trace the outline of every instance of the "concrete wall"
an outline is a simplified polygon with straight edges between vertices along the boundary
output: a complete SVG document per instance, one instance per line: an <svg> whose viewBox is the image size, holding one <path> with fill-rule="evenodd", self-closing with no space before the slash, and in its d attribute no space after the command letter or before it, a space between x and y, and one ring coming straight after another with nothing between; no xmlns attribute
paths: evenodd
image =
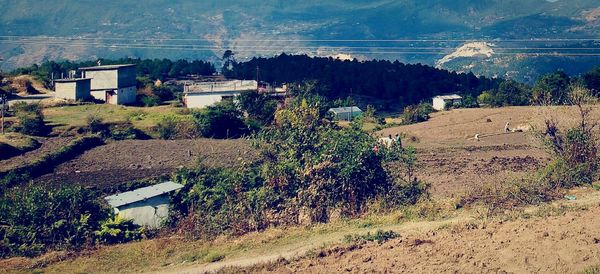
<svg viewBox="0 0 600 274"><path fill-rule="evenodd" d="M119 69L118 72L118 82L117 86L119 89L124 88L128 88L134 86L134 88L137 84L136 79L136 67L132 66L130 67L124 67Z"/></svg>
<svg viewBox="0 0 600 274"><path fill-rule="evenodd" d="M433 104L432 102L433 109L440 111L444 110L445 108L445 100L444 100L441 98L433 98Z"/></svg>
<svg viewBox="0 0 600 274"><path fill-rule="evenodd" d="M115 212L120 216L128 219L132 219L134 223L143 226L147 226L151 228L159 228L168 217L169 215L169 199L167 195L161 195L142 201L137 202L119 207Z"/></svg>
<svg viewBox="0 0 600 274"><path fill-rule="evenodd" d="M120 88L116 93L116 101L114 102L108 102L111 104L125 105L126 104L132 104L136 102L137 90L136 85L124 88Z"/></svg>
<svg viewBox="0 0 600 274"><path fill-rule="evenodd" d="M91 83L91 90L112 89L116 89L118 85L118 75L117 70L101 70L97 71L85 71L84 78L92 78Z"/></svg>
<svg viewBox="0 0 600 274"><path fill-rule="evenodd" d="M56 94L55 97L58 98L74 100L85 100L91 97L90 90L90 80L84 81L62 82L55 82L55 90Z"/></svg>
<svg viewBox="0 0 600 274"><path fill-rule="evenodd" d="M446 105L450 105L449 106L460 104L462 101L462 99L447 99L445 100L441 98L433 98L433 104L432 102L433 108L434 109L440 111L442 111L446 109Z"/></svg>
<svg viewBox="0 0 600 274"><path fill-rule="evenodd" d="M241 94L237 92L208 92L206 93L190 93L186 94L184 98L184 102L187 108L204 108L208 106L214 105L214 104L223 100L223 97L227 97L238 96Z"/></svg>

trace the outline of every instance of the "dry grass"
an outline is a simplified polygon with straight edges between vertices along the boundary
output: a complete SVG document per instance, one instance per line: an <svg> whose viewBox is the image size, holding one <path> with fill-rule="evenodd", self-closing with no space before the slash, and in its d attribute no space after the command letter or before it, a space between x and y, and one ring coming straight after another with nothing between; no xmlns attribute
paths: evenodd
<svg viewBox="0 0 600 274"><path fill-rule="evenodd" d="M183 119L191 117L190 113L185 112L185 109L177 108L170 106L146 107L134 107L118 106L106 104L91 104L89 105L67 106L50 108L44 109L44 114L47 122L59 130L67 130L70 128L74 128L86 126L86 118L90 115L94 115L100 118L107 123L118 123L130 121L135 127L145 132L149 132L164 116L171 115L183 118Z"/></svg>

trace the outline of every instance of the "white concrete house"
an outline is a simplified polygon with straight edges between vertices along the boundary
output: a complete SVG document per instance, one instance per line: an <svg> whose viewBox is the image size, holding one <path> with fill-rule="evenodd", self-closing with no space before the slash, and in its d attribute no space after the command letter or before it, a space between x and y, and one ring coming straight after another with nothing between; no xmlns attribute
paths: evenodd
<svg viewBox="0 0 600 274"><path fill-rule="evenodd" d="M56 98L72 100L88 100L91 96L91 79L87 78L76 78L72 79L62 79L54 80L55 99Z"/></svg>
<svg viewBox="0 0 600 274"><path fill-rule="evenodd" d="M163 183L126 192L106 197L105 199L114 210L115 214L123 218L130 219L136 224L153 228L159 228L169 216L169 193L181 189L183 185L172 182Z"/></svg>
<svg viewBox="0 0 600 274"><path fill-rule="evenodd" d="M451 94L453 95L448 95L438 96L434 97L432 102L433 108L434 109L438 111L442 111L446 109L446 106L451 106L458 105L462 103L462 97L456 94Z"/></svg>
<svg viewBox="0 0 600 274"><path fill-rule="evenodd" d="M241 92L258 90L258 83L254 80L229 80L231 81L195 83L184 87L184 94L183 103L188 108L202 108L213 105L225 99L233 99L237 96L239 96Z"/></svg>
<svg viewBox="0 0 600 274"><path fill-rule="evenodd" d="M82 72L82 78L91 78L91 95L95 98L110 104L121 105L136 103L137 90L136 73L135 65L131 64L126 64L124 65L112 65L89 67L79 68Z"/></svg>
<svg viewBox="0 0 600 274"><path fill-rule="evenodd" d="M342 121L350 121L356 117L362 115L362 110L355 106L351 106L353 107L348 107L332 108L327 111L333 113L335 120Z"/></svg>

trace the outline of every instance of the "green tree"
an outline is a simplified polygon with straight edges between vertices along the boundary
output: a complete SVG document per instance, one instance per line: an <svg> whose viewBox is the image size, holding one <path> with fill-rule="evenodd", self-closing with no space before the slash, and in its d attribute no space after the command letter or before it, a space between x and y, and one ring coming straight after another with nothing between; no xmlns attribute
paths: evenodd
<svg viewBox="0 0 600 274"><path fill-rule="evenodd" d="M249 119L256 121L262 126L269 125L273 120L275 112L277 108L277 102L271 98L268 94L261 94L256 91L251 91L247 92L243 92L238 96L238 100L241 110L247 114Z"/></svg>
<svg viewBox="0 0 600 274"><path fill-rule="evenodd" d="M542 105L556 105L565 104L567 100L570 82L570 77L561 71L553 73L550 73L543 76L537 81L533 89L532 94L532 100L536 103Z"/></svg>
<svg viewBox="0 0 600 274"><path fill-rule="evenodd" d="M194 120L199 133L204 137L221 139L230 138L237 138L247 133L247 128L243 121L242 113L234 102L229 100L225 100L214 105L193 113Z"/></svg>
<svg viewBox="0 0 600 274"><path fill-rule="evenodd" d="M584 74L581 77L584 84L591 92L591 94L597 97L600 97L600 67L595 67L595 68Z"/></svg>

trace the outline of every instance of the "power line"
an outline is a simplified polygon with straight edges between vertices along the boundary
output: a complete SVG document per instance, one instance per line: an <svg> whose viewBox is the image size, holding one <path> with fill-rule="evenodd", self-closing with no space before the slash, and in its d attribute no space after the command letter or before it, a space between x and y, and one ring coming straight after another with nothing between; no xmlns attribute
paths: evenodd
<svg viewBox="0 0 600 274"><path fill-rule="evenodd" d="M204 46L176 44L118 44L102 42L74 42L62 41L40 42L34 42L6 41L10 44L20 44L29 45L34 44L80 46L119 47L130 47L153 48L203 50L218 50L233 49L238 50L243 49L259 50L263 50L267 51L284 49L291 50L350 50L358 53L360 49L369 50L455 50L458 48L452 47L414 47L408 46L402 47L358 46L297 46L263 45L256 45L252 46L244 45L235 45L227 47L223 46ZM530 50L544 51L543 53L554 50L569 51L575 51L579 50L588 51L600 51L600 47L596 48L588 47L491 47L494 51L521 50L529 51L523 53L531 53ZM366 52L373 52L371 51L363 51Z"/></svg>
<svg viewBox="0 0 600 274"><path fill-rule="evenodd" d="M0 40L8 43L9 44L35 44L58 45L63 45L67 44L72 45L91 46L95 45L118 46L145 46L168 47L190 47L202 49L227 49L231 48L235 49L240 48L250 49L254 48L263 49L277 49L282 48L305 49L315 49L319 50L334 49L385 49L383 50L398 49L425 50L454 50L458 47L426 47L404 46L318 46L304 46L258 45L232 45L227 47L225 46L210 46L187 44L120 44L104 42L89 42L81 41L77 42L63 41L22 41ZM600 47L513 47L493 46L492 50L562 50L600 50Z"/></svg>
<svg viewBox="0 0 600 274"><path fill-rule="evenodd" d="M475 42L473 41L482 42L549 42L590 41L600 41L600 38L542 38L516 39L492 38L485 38L456 39L437 39L433 38L415 39L235 39L223 40L223 42L231 41L246 42ZM214 42L214 39L202 38L137 38L115 37L77 37L55 36L34 36L0 35L0 38L32 39L61 39L84 40L125 40L148 41L199 41Z"/></svg>

